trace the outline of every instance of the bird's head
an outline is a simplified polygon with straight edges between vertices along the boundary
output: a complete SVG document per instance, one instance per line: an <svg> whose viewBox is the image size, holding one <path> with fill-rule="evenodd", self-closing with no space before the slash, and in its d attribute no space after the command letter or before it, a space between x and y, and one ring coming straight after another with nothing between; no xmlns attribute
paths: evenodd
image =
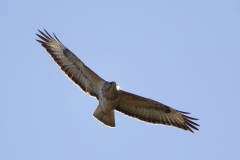
<svg viewBox="0 0 240 160"><path fill-rule="evenodd" d="M118 94L118 90L120 90L120 88L116 82L105 82L102 88L102 92L105 96L110 98L111 97L116 97Z"/></svg>
<svg viewBox="0 0 240 160"><path fill-rule="evenodd" d="M121 89L119 85L115 82L109 82L109 89L114 90L120 90Z"/></svg>
<svg viewBox="0 0 240 160"><path fill-rule="evenodd" d="M109 82L109 90L116 90L117 83L115 82Z"/></svg>

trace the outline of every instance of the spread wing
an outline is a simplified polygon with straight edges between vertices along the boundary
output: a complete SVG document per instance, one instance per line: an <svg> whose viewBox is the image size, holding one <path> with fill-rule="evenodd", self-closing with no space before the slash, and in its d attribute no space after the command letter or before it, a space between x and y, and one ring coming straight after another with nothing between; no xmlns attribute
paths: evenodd
<svg viewBox="0 0 240 160"><path fill-rule="evenodd" d="M41 32L43 31L37 30L41 33L39 34L35 34L42 40L37 40L47 51L65 74L76 84L85 92L97 98L98 100L98 95L100 90L102 86L105 81L95 73L89 68L75 55L59 41L57 37L53 34L55 38L54 38L45 30L44 29L45 33Z"/></svg>
<svg viewBox="0 0 240 160"><path fill-rule="evenodd" d="M198 120L198 119L186 116L185 114L189 114L189 113L176 110L153 100L142 97L123 91L120 97L119 103L116 109L118 111L123 113L127 115L138 119L149 123L160 124L177 127L188 131L193 132L192 129L198 130L199 129L195 127L199 125L190 120Z"/></svg>

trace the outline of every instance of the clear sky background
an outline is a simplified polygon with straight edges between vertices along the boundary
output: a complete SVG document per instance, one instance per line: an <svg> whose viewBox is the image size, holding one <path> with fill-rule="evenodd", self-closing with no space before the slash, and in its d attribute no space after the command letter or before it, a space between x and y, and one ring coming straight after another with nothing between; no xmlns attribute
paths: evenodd
<svg viewBox="0 0 240 160"><path fill-rule="evenodd" d="M240 137L240 44L240 0L221 1L217 0L190 1L156 1L123 0L119 1L90 1L71 0L67 1L47 0L37 1L23 0L1 1L0 12L0 46L1 50L0 109L0 160L36 160L109 159L120 160L125 159L148 160L155 159L174 160L178 159L201 160L205 159L232 160L239 159ZM146 124L117 112L116 117L116 128L112 129L99 123L92 115L98 104L97 100L86 95L63 74L44 49L35 41L37 30L42 28L55 33L64 45L72 51L88 66L107 81L116 81L123 90L156 100L179 110L190 112L192 117L199 118L200 130L193 134L173 127Z"/></svg>

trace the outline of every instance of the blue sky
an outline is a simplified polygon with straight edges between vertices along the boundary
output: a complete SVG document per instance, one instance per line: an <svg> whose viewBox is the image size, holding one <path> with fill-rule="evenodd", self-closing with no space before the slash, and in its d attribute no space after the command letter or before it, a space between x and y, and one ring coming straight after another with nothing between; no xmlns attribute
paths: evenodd
<svg viewBox="0 0 240 160"><path fill-rule="evenodd" d="M218 1L127 1L58 1L54 0L48 1L9 1L1 2L0 13L1 17L0 34L1 58L0 63L2 75L0 82L1 93L0 110L0 160L35 160L98 159L136 159L140 160L153 159L164 159L168 160L185 159L235 159L239 158L240 138L239 119L240 105L240 44L240 0ZM179 110L190 112L192 117L199 118L200 130L193 134L176 128L157 125L146 124L117 112L115 116L117 128L112 129L99 123L92 115L98 104L96 100L85 94L64 75L43 48L35 41L37 30L42 28L55 33L64 45L72 51L89 67L106 80L117 82L123 90L159 101Z"/></svg>

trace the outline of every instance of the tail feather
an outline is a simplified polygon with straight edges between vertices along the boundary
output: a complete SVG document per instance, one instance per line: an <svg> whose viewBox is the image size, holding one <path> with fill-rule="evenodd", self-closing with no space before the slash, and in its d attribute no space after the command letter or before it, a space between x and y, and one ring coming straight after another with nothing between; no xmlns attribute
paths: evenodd
<svg viewBox="0 0 240 160"><path fill-rule="evenodd" d="M112 111L106 114L102 112L102 110L100 106L98 106L95 111L93 115L94 117L104 124L111 127L115 127L115 120L114 111Z"/></svg>

